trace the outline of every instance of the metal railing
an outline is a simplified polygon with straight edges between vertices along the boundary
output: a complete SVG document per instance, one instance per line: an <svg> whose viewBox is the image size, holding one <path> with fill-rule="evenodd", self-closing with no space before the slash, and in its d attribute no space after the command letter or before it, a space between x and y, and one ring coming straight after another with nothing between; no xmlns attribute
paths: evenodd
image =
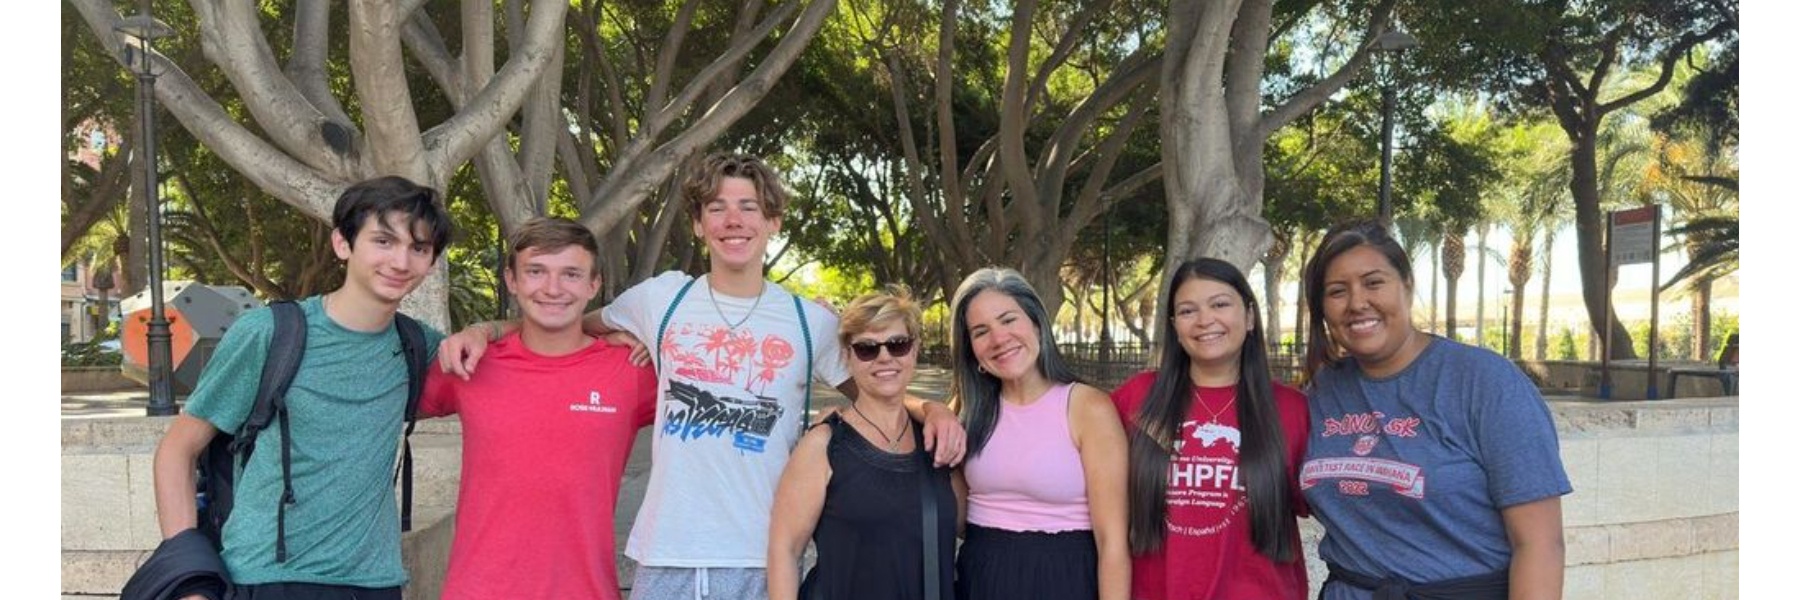
<svg viewBox="0 0 1800 600"><path fill-rule="evenodd" d="M1107 346L1097 343L1058 343L1059 352L1078 376L1088 383L1105 390L1114 389L1130 377L1141 371L1156 368L1152 361L1152 350L1148 345L1135 343L1113 344ZM1292 344L1277 347L1278 352L1269 356L1271 376L1274 381L1289 385L1298 380L1304 361L1303 346L1296 352ZM952 369L948 345L932 344L921 347L920 363Z"/></svg>

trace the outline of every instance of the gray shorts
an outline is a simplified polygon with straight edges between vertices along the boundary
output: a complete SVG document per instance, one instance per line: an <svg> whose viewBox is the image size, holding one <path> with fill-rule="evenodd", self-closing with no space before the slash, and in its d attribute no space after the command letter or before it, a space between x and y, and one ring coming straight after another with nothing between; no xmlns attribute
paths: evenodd
<svg viewBox="0 0 1800 600"><path fill-rule="evenodd" d="M768 599L766 570L759 568L704 568L656 567L640 565L636 568L629 600L707 600L714 599L735 600Z"/></svg>

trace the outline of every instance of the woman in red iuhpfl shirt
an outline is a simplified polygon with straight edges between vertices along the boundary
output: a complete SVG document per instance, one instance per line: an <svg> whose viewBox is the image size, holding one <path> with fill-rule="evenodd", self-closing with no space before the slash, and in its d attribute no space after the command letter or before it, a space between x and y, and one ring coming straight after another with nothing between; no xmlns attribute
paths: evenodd
<svg viewBox="0 0 1800 600"><path fill-rule="evenodd" d="M1111 394L1129 436L1129 536L1133 559L1131 596L1134 600L1303 599L1308 590L1296 520L1307 512L1293 481L1309 429L1305 396L1292 388L1271 382L1264 338L1254 295L1240 270L1225 261L1203 258L1183 263L1174 273L1165 306L1168 316L1161 339L1178 342L1166 345L1159 369L1136 375Z"/></svg>

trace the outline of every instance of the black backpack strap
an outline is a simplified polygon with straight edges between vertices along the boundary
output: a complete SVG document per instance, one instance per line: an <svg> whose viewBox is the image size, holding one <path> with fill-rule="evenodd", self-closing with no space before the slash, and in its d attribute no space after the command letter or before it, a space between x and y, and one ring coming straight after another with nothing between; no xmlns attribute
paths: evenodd
<svg viewBox="0 0 1800 600"><path fill-rule="evenodd" d="M428 353L422 326L415 320L402 313L395 313L395 327L400 339L402 351L405 357L408 374L408 393L404 415L405 427L402 443L403 447L399 469L396 475L400 480L402 495L400 508L401 528L402 532L411 530L413 461L410 445L410 437L416 424L418 410L425 384Z"/></svg>
<svg viewBox="0 0 1800 600"><path fill-rule="evenodd" d="M285 514L287 506L295 502L291 476L291 438L286 395L303 359L306 340L306 324L304 311L293 301L279 301L270 305L274 321L273 329L256 400L249 415L232 442L232 450L240 465L246 465L260 431L268 426L272 418L279 417L282 436L281 456L282 494L278 502L276 553L276 562L285 562L287 555L285 540Z"/></svg>
<svg viewBox="0 0 1800 600"><path fill-rule="evenodd" d="M255 401L249 414L235 435L231 450L242 460L247 460L249 453L253 450L256 436L269 425L286 401L285 396L298 370L303 357L306 340L306 325L304 312L296 302L283 300L269 304L273 318L273 327Z"/></svg>

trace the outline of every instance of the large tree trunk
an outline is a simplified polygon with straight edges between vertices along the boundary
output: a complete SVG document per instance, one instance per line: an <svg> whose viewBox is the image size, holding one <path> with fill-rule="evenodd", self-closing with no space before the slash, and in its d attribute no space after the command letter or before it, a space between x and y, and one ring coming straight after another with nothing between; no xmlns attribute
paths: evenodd
<svg viewBox="0 0 1800 600"><path fill-rule="evenodd" d="M140 150L145 146L139 141L128 164L132 172L131 183L126 200L128 204L127 225L121 243L115 243L115 249L121 268L123 286L120 292L121 299L143 291L148 284L148 211L144 191L150 185L146 182L144 161L153 160ZM142 127L134 127L134 131L142 131Z"/></svg>
<svg viewBox="0 0 1800 600"><path fill-rule="evenodd" d="M1269 346L1271 354L1279 354L1283 331L1280 315L1281 302L1280 291L1284 273L1284 268L1293 240L1293 234L1289 232L1278 232L1273 238L1273 243L1262 261L1264 268L1264 292L1262 300L1266 314L1264 326L1265 340ZM1296 324L1297 328L1304 325Z"/></svg>
<svg viewBox="0 0 1800 600"><path fill-rule="evenodd" d="M1591 125L1571 138L1571 190L1575 203L1578 254L1577 258L1581 279L1584 302L1595 339L1604 347L1606 331L1599 323L1611 328L1612 342L1610 349L1606 350L1612 359L1632 359L1636 357L1629 331L1622 324L1615 314L1608 315L1611 299L1608 278L1609 261L1602 243L1606 228L1606 217L1600 209L1596 158L1597 130Z"/></svg>
<svg viewBox="0 0 1800 600"><path fill-rule="evenodd" d="M1169 221L1164 263L1172 267L1194 257L1209 256L1228 261L1246 272L1265 253L1273 240L1269 224L1261 217L1265 174L1262 162L1262 148L1268 138L1292 120L1314 109L1356 76L1367 63L1373 44L1361 43L1336 71L1285 99L1265 100L1261 81L1271 33L1272 0L1170 0L1168 9L1160 93L1162 154ZM1361 40L1371 40L1383 32L1394 3L1387 0L1370 7ZM1158 297L1166 294L1167 281L1161 282Z"/></svg>

